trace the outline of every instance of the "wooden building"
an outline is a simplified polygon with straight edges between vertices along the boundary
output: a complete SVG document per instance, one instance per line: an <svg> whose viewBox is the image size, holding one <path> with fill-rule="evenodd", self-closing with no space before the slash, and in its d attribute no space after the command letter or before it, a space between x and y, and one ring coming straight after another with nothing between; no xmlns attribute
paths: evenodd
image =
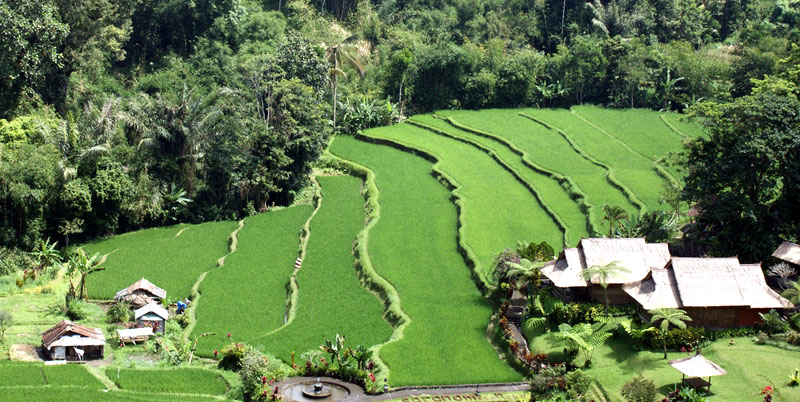
<svg viewBox="0 0 800 402"><path fill-rule="evenodd" d="M154 303L151 303L138 309L134 312L135 320L138 325L142 327L152 327L154 333L164 333L166 321L169 319L169 312L158 304Z"/></svg>
<svg viewBox="0 0 800 402"><path fill-rule="evenodd" d="M685 258L673 257L664 268L652 269L649 275L641 281L625 285L621 288L639 304L641 314L647 317L647 310L659 308L679 308L685 310L692 321L686 323L690 326L714 328L730 328L756 325L760 322L758 313L764 313L772 309L792 308L792 304L770 288L766 283L760 264L740 264L738 258Z"/></svg>
<svg viewBox="0 0 800 402"><path fill-rule="evenodd" d="M101 329L97 328L93 329L82 326L66 320L64 320L46 331L42 334L42 349L45 355L52 360L66 360L73 361L93 359L102 359L104 355L105 337Z"/></svg>
<svg viewBox="0 0 800 402"><path fill-rule="evenodd" d="M630 296L622 290L622 285L643 280L649 273L651 269L663 267L669 261L670 255L667 243L646 243L644 238L583 238L575 248L568 248L561 252L557 259L549 262L541 269L541 273L552 283L554 293L564 300L571 301L586 301L593 300L604 303L604 291L597 277L587 281L580 275L583 270L596 265L604 265L615 262L629 270L629 272L619 273L608 280L608 295L610 304L624 304L633 302Z"/></svg>
<svg viewBox="0 0 800 402"><path fill-rule="evenodd" d="M166 297L166 291L156 286L145 278L142 278L125 289L118 291L113 299L116 301L123 300L129 302L135 308L139 308L147 305L147 304L159 302Z"/></svg>

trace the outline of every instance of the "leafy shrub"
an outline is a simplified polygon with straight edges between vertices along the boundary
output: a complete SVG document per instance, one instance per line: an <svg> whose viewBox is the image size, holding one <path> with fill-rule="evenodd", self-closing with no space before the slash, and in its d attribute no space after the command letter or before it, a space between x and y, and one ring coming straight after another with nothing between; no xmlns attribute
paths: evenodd
<svg viewBox="0 0 800 402"><path fill-rule="evenodd" d="M67 302L66 315L72 321L86 320L89 319L93 321L102 321L105 314L101 308L94 304L75 299Z"/></svg>
<svg viewBox="0 0 800 402"><path fill-rule="evenodd" d="M705 345L708 340L705 336L705 331L703 328L689 327L684 329L674 328L669 330L666 335L666 344L668 349L679 349L682 347L694 345ZM658 349L663 347L663 339L664 335L659 331L645 333L644 338L647 343L653 349Z"/></svg>
<svg viewBox="0 0 800 402"><path fill-rule="evenodd" d="M109 309L106 314L106 321L110 323L126 323L134 320L134 312L132 311L130 303L123 301L118 301L112 305Z"/></svg>
<svg viewBox="0 0 800 402"><path fill-rule="evenodd" d="M573 397L578 397L586 394L592 384L593 378L580 369L577 369L566 374L566 383L569 395Z"/></svg>
<svg viewBox="0 0 800 402"><path fill-rule="evenodd" d="M797 333L799 332L794 330L790 330L785 333L785 338L786 342L791 343L789 344L800 346L800 333Z"/></svg>
<svg viewBox="0 0 800 402"><path fill-rule="evenodd" d="M621 393L624 398L629 402L651 402L655 400L656 396L656 388L653 380L645 378L640 372L632 380L627 382L623 387Z"/></svg>
<svg viewBox="0 0 800 402"><path fill-rule="evenodd" d="M763 322L761 326L764 331L769 335L783 332L788 329L788 324L782 321L778 312L774 310L771 310L767 313L758 313Z"/></svg>
<svg viewBox="0 0 800 402"><path fill-rule="evenodd" d="M683 387L683 388L674 390L668 394L667 398L664 399L664 401L673 402L708 402L708 398L701 396L694 388L688 387Z"/></svg>
<svg viewBox="0 0 800 402"><path fill-rule="evenodd" d="M373 100L362 97L348 105L344 105L342 116L338 129L342 134L355 134L360 130L376 127L389 125L396 121L399 117L397 110L397 106L391 103L387 100Z"/></svg>
<svg viewBox="0 0 800 402"><path fill-rule="evenodd" d="M240 369L242 364L242 360L245 356L247 346L243 343L234 343L226 346L221 350L222 358L218 364L218 368L235 371Z"/></svg>

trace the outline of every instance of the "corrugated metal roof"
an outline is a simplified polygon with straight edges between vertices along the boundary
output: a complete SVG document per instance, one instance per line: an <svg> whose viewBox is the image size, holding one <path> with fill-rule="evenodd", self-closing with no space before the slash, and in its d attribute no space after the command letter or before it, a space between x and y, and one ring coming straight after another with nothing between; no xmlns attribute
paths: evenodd
<svg viewBox="0 0 800 402"><path fill-rule="evenodd" d="M118 291L115 296L115 300L121 298L133 293L138 290L142 290L147 292L161 299L166 298L166 291L158 287L146 279L142 278L125 289Z"/></svg>
<svg viewBox="0 0 800 402"><path fill-rule="evenodd" d="M149 313L155 314L165 320L169 320L169 312L165 309L159 305L155 303L150 303L138 309L134 312L136 320Z"/></svg>
<svg viewBox="0 0 800 402"><path fill-rule="evenodd" d="M44 347L49 350L53 346L67 346L90 345L105 345L105 338L101 330L98 328L93 329L79 325L67 320L63 320L58 324L44 332L42 335L42 342ZM88 338L88 340L81 341L80 338ZM64 338L68 338L63 341L60 341ZM81 344L80 342L90 342Z"/></svg>

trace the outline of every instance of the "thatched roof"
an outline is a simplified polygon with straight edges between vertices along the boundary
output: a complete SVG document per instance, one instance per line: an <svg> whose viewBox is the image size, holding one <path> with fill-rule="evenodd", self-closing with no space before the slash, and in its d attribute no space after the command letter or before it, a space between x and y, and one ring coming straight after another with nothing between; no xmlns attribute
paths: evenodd
<svg viewBox="0 0 800 402"><path fill-rule="evenodd" d="M645 280L623 286L623 290L642 305L643 309L668 308L739 306L754 308L789 308L792 304L767 286L759 264L740 264L737 258L685 258L673 257L666 269L655 269Z"/></svg>
<svg viewBox="0 0 800 402"><path fill-rule="evenodd" d="M148 313L152 313L165 320L169 320L169 312L165 309L159 305L155 303L150 303L134 311L135 319L137 320Z"/></svg>
<svg viewBox="0 0 800 402"><path fill-rule="evenodd" d="M775 251L772 256L779 259L793 264L800 265L800 245L790 242L784 241Z"/></svg>
<svg viewBox="0 0 800 402"><path fill-rule="evenodd" d="M42 343L44 348L49 350L54 346L97 346L105 344L105 338L101 330L98 328L93 329L79 325L67 320L63 320L42 334Z"/></svg>
<svg viewBox="0 0 800 402"><path fill-rule="evenodd" d="M605 265L616 261L620 265L631 271L613 276L607 283L612 284L622 284L640 281L649 273L652 268L662 268L669 260L670 254L666 243L646 243L644 238L622 238L618 239L600 238L588 238L580 241L576 248L566 248L557 259L547 264L540 271L558 287L586 287L590 284L581 277L581 271L589 267L597 265ZM591 284L599 284L599 278L592 278Z"/></svg>
<svg viewBox="0 0 800 402"><path fill-rule="evenodd" d="M695 354L695 355L688 357L669 361L669 364L676 369L689 377L705 377L718 376L728 374L725 370L716 364L707 359L700 354Z"/></svg>
<svg viewBox="0 0 800 402"><path fill-rule="evenodd" d="M140 279L125 289L118 291L115 296L115 299L120 299L133 294L138 290L140 290L148 293L155 297L162 299L166 297L166 291L156 286L145 278Z"/></svg>

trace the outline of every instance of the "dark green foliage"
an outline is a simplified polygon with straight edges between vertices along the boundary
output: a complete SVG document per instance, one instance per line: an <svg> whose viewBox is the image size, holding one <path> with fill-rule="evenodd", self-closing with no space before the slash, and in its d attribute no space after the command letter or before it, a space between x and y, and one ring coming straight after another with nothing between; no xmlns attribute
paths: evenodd
<svg viewBox="0 0 800 402"><path fill-rule="evenodd" d="M132 321L134 318L132 307L128 302L123 301L119 301L111 305L106 314L106 321L110 323L126 323Z"/></svg>
<svg viewBox="0 0 800 402"><path fill-rule="evenodd" d="M518 243L516 252L519 256L533 262L544 262L552 260L555 256L554 248L546 242L543 241L538 244L534 242L525 243L525 242Z"/></svg>
<svg viewBox="0 0 800 402"><path fill-rule="evenodd" d="M666 348L670 350L675 350L700 343L701 345L706 340L704 328L689 327L684 329L676 328L669 329L665 337L659 331L646 332L644 339L649 345L651 349L656 350L663 348L664 342L666 336Z"/></svg>
<svg viewBox="0 0 800 402"><path fill-rule="evenodd" d="M621 391L622 396L629 402L653 402L656 398L657 394L655 384L653 380L646 378L639 372L631 381L625 383Z"/></svg>

